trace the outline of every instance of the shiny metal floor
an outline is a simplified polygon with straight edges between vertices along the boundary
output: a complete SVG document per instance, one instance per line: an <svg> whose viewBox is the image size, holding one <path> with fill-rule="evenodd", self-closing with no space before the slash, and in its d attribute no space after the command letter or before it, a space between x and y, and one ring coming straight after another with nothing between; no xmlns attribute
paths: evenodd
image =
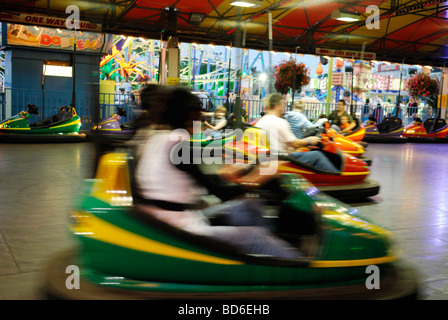
<svg viewBox="0 0 448 320"><path fill-rule="evenodd" d="M92 177L94 153L93 145L86 143L67 144L0 144L0 299L6 300L17 299L42 299L38 289L42 280L44 264L51 255L76 243L66 228L70 204L81 180ZM422 290L422 299L448 299L448 197L446 196L448 188L448 145L438 144L407 144L391 145L370 143L366 155L372 159L371 178L380 182L381 186L380 194L368 202L351 204L359 209L364 217L395 232L398 246L402 249L402 256L417 268Z"/></svg>

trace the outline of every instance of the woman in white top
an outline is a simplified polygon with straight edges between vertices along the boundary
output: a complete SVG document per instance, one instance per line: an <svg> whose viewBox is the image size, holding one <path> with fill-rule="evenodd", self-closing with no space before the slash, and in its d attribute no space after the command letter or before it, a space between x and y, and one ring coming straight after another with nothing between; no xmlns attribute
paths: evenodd
<svg viewBox="0 0 448 320"><path fill-rule="evenodd" d="M204 175L196 164L189 149L192 130L194 121L200 121L200 101L196 96L181 88L173 89L161 87L159 92L148 95L142 94L143 108L149 110L150 121L151 125L145 133L145 141L139 144L137 152L137 162L135 179L137 192L136 203L139 209L165 222L193 233L204 235L229 243L242 252L252 254L262 254L288 258L296 258L301 256L300 252L286 242L274 236L263 224L260 202L253 200L237 199L248 190L249 184L243 185L250 180L250 185L262 183L269 177L259 175L256 180L240 178L243 184L231 184L222 179L217 175ZM203 211L197 210L201 196L211 192L225 202L221 204ZM211 214L225 211L228 225L224 226L211 226L204 213Z"/></svg>

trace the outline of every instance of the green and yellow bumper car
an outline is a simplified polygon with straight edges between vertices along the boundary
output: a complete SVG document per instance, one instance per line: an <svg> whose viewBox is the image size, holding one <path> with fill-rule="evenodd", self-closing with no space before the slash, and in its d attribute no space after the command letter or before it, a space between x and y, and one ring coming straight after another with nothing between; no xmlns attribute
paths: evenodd
<svg viewBox="0 0 448 320"><path fill-rule="evenodd" d="M298 175L286 174L277 176L272 182L249 196L263 197L266 203L274 234L295 245L305 256L299 259L288 259L266 256L243 254L229 244L182 230L139 212L133 204L132 189L132 162L127 153L114 152L101 156L95 179L87 180L71 214L70 230L79 241L79 246L55 256L49 263L45 281L45 291L48 297L62 299L396 299L417 297L417 280L412 269L399 259L391 232L361 218L358 211L320 192L306 180ZM75 289L68 285L70 274L66 271L70 265L80 269L80 281ZM370 274L372 268L377 270L377 275Z"/></svg>

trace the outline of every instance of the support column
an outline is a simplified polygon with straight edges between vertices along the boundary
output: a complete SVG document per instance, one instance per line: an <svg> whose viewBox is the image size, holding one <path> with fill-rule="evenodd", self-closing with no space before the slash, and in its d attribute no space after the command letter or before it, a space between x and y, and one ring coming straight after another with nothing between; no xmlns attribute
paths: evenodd
<svg viewBox="0 0 448 320"><path fill-rule="evenodd" d="M167 58L167 41L162 41L161 44L161 48L159 60L159 84L164 85L166 85L167 69L166 56Z"/></svg>
<svg viewBox="0 0 448 320"><path fill-rule="evenodd" d="M332 73L333 71L333 57L331 57L329 62L328 69L327 87L326 106L326 115L328 116L330 113L331 93Z"/></svg>
<svg viewBox="0 0 448 320"><path fill-rule="evenodd" d="M169 37L167 44L167 72L166 85L179 85L180 81L180 56L179 41L177 37Z"/></svg>
<svg viewBox="0 0 448 320"><path fill-rule="evenodd" d="M439 102L438 107L440 108L439 112L440 116L443 120L447 118L447 111L448 83L448 68L443 68L442 70L441 80L440 82L441 86Z"/></svg>

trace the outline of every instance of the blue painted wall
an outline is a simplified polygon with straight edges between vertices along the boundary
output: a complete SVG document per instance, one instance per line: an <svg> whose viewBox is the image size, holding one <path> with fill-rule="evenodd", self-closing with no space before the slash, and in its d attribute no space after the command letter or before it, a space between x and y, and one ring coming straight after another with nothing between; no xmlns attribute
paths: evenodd
<svg viewBox="0 0 448 320"><path fill-rule="evenodd" d="M45 51L31 48L21 48L15 47L5 49L5 61L7 70L6 87L16 89L42 89L42 84L43 65L45 60L54 60L68 62L72 62L72 53L66 52ZM89 92L91 89L91 82L99 84L99 55L83 54L78 52L76 58L76 86L78 90ZM72 91L72 79L60 77L46 77L45 82L45 89L68 91Z"/></svg>

